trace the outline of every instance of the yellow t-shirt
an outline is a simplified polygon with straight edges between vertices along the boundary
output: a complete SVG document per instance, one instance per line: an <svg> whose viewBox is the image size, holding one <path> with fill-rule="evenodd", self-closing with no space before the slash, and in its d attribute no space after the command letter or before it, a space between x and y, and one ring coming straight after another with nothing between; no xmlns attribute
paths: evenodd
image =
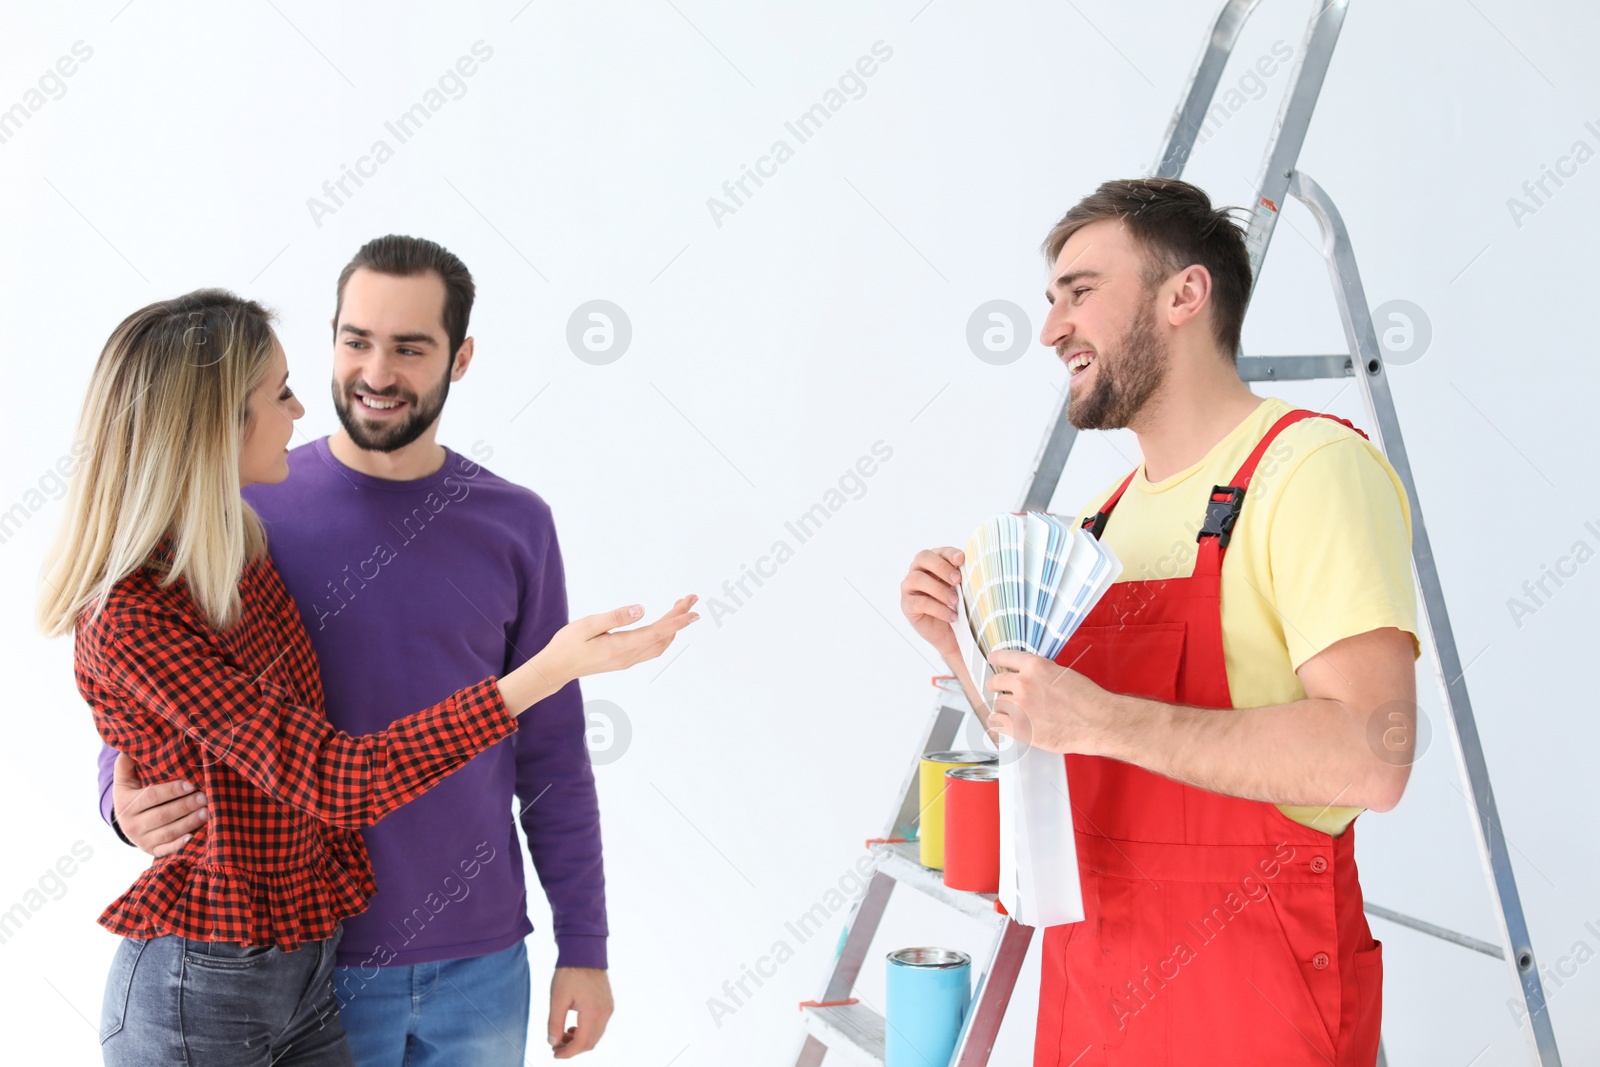
<svg viewBox="0 0 1600 1067"><path fill-rule="evenodd" d="M1380 449L1340 423L1310 417L1287 427L1265 451L1251 480L1223 562L1221 580L1221 619L1226 672L1235 708L1291 703L1307 696L1295 672L1302 663L1343 638L1392 626L1410 632L1419 657L1417 612L1410 556L1411 520L1404 487ZM1154 484L1146 479L1142 465L1105 526L1104 541L1124 565L1119 581L1185 577L1193 574L1199 532L1213 486L1226 485L1272 424L1293 408L1278 398L1267 398L1197 464ZM1349 807L1279 806L1288 818L1336 836L1364 809ZM1096 512L1121 481L1121 476L1079 513L1078 522Z"/></svg>

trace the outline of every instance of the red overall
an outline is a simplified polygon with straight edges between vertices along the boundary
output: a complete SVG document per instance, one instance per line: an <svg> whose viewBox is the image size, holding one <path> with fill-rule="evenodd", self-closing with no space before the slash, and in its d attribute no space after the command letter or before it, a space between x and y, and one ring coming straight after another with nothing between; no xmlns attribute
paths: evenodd
<svg viewBox="0 0 1600 1067"><path fill-rule="evenodd" d="M1369 1067L1376 1061L1381 1010L1381 951L1364 918L1353 852L1353 826L1337 838L1290 820L1273 804L1218 795L1106 757L1066 756L1086 920L1045 930L1034 1067L1173 1064ZM1213 491L1192 577L1115 583L1056 660L1110 690L1183 706L1233 708L1224 662L1220 609L1222 559L1244 495L1219 486ZM1245 489L1265 449L1285 426L1316 413L1296 409L1273 425L1236 473L1231 486ZM1131 480L1131 474L1085 526L1097 536Z"/></svg>

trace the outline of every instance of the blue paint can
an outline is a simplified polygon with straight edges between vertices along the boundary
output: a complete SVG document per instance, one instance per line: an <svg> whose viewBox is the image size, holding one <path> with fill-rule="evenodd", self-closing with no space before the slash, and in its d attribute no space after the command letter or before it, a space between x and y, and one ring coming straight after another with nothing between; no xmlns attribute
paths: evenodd
<svg viewBox="0 0 1600 1067"><path fill-rule="evenodd" d="M962 952L945 948L915 947L887 953L886 1012L886 1067L946 1067L954 1052L970 999L970 956Z"/></svg>

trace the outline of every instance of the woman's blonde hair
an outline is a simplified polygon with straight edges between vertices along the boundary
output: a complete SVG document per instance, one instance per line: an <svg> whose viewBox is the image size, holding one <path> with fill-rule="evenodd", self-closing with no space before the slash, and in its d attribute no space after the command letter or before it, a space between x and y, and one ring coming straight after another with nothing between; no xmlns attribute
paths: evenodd
<svg viewBox="0 0 1600 1067"><path fill-rule="evenodd" d="M240 454L249 416L249 396L263 381L276 343L270 311L223 289L202 289L171 300L159 301L130 314L111 334L94 369L76 433L85 453L71 485L64 519L46 560L37 623L51 637L71 631L81 611L92 604L97 615L114 584L146 563L162 536L172 534L172 561L160 583L165 587L181 579L212 627L226 630L240 615L238 587L245 563L266 551L266 536L259 519L241 497Z"/></svg>

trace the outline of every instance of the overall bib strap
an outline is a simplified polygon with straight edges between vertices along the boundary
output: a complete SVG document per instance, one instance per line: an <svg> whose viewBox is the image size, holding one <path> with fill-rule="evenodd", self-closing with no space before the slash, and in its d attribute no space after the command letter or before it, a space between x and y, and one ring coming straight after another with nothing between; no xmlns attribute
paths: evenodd
<svg viewBox="0 0 1600 1067"><path fill-rule="evenodd" d="M1194 574L1220 574L1222 559L1231 539L1231 534L1240 513L1249 483L1266 451L1283 430L1301 420L1314 417L1325 418L1345 425L1366 439L1367 435L1348 421L1329 414L1297 408L1284 414L1265 433L1241 465L1228 485L1214 486L1208 499L1204 520L1195 540L1200 544Z"/></svg>
<svg viewBox="0 0 1600 1067"><path fill-rule="evenodd" d="M1095 514L1084 519L1080 526L1089 531L1098 541L1101 537L1107 521L1112 511L1133 480L1138 471L1137 466L1134 471L1130 472L1115 491Z"/></svg>

